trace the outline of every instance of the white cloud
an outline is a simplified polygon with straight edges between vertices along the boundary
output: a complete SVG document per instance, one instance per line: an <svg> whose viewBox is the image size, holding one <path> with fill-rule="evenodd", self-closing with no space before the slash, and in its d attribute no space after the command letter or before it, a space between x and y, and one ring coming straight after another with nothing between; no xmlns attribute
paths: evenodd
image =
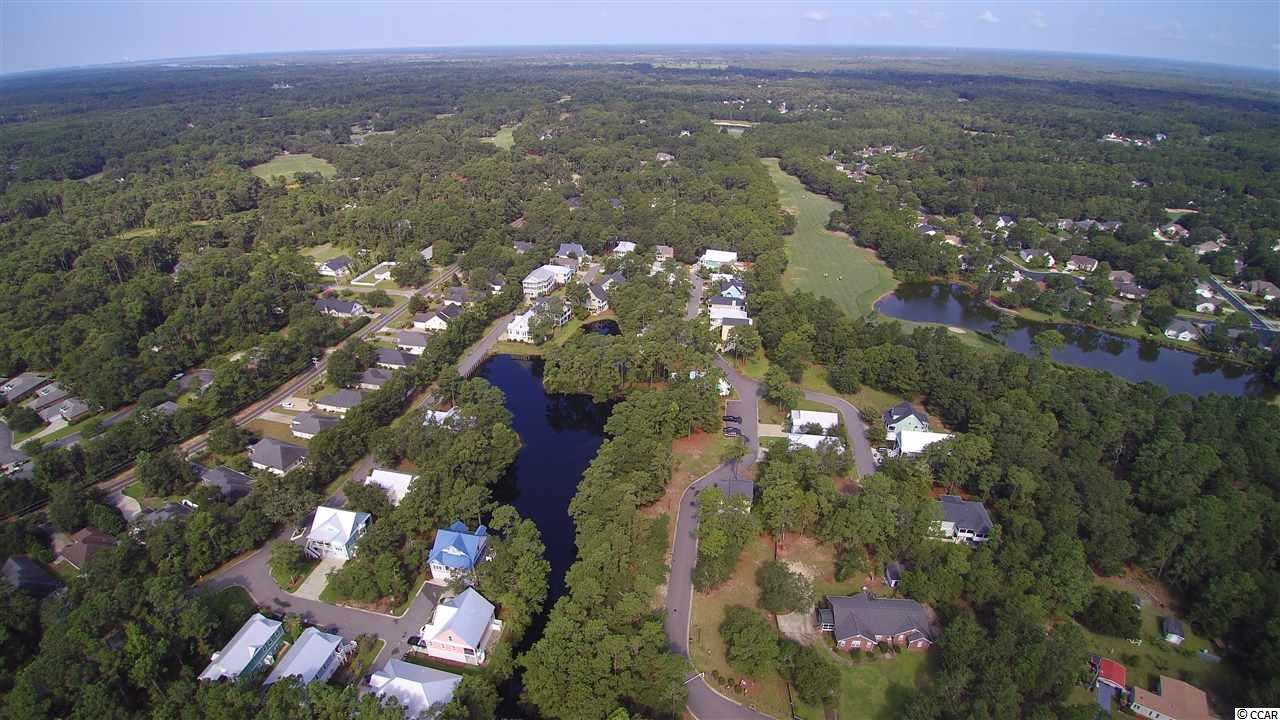
<svg viewBox="0 0 1280 720"><path fill-rule="evenodd" d="M1032 12L1030 20L1030 24L1037 29L1045 29L1049 26L1047 20L1042 12L1038 10Z"/></svg>
<svg viewBox="0 0 1280 720"><path fill-rule="evenodd" d="M893 16L891 12L886 10L881 10L875 14L875 19L886 21L891 20Z"/></svg>
<svg viewBox="0 0 1280 720"><path fill-rule="evenodd" d="M979 20L991 24L1000 23L999 18L989 9L983 11L978 17Z"/></svg>
<svg viewBox="0 0 1280 720"><path fill-rule="evenodd" d="M1149 26L1147 28L1149 32L1162 38L1172 40L1182 40L1186 38L1186 33L1180 21L1172 20L1167 22Z"/></svg>
<svg viewBox="0 0 1280 720"><path fill-rule="evenodd" d="M819 10L809 10L802 13L802 17L805 19L816 22L823 22L829 19L830 15L827 11Z"/></svg>

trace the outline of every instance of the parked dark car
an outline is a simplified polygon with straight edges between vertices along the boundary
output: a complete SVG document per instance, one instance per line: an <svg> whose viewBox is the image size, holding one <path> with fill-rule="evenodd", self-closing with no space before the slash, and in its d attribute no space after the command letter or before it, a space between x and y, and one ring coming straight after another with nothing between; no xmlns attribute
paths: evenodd
<svg viewBox="0 0 1280 720"><path fill-rule="evenodd" d="M725 422L738 423L742 423L742 419L740 416L726 415L721 419Z"/></svg>
<svg viewBox="0 0 1280 720"><path fill-rule="evenodd" d="M722 432L724 436L729 437L737 436L741 436L741 430L735 427L725 427Z"/></svg>

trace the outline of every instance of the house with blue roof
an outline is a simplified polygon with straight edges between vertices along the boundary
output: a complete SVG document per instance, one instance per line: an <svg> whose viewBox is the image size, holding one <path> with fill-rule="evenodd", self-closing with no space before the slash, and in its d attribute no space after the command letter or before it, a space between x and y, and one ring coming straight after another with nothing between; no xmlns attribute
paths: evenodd
<svg viewBox="0 0 1280 720"><path fill-rule="evenodd" d="M473 570L484 558L488 537L486 527L481 525L472 533L462 521L456 521L447 528L438 530L429 557L429 562L432 578L437 581L448 582Z"/></svg>

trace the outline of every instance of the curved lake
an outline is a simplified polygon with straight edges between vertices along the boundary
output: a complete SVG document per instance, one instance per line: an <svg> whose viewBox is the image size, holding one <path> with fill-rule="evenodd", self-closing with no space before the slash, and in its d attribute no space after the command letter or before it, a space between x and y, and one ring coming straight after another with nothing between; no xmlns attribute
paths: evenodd
<svg viewBox="0 0 1280 720"><path fill-rule="evenodd" d="M517 650L524 651L541 636L549 609L565 591L565 572L576 558L575 527L567 511L583 474L604 441L604 426L612 409L612 403L593 403L589 396L547 394L542 385L543 362L541 358L519 358L509 355L496 355L484 360L475 374L503 391L506 407L513 415L512 426L521 438L521 448L495 492L495 500L513 505L523 518L534 520L539 529L551 569L546 610L533 620ZM533 709L518 704L523 682L518 672L500 688L499 717L537 717Z"/></svg>
<svg viewBox="0 0 1280 720"><path fill-rule="evenodd" d="M1082 326L1021 323L1017 329L1005 335L1004 342L1011 349L1025 355L1034 355L1033 337L1038 333L1053 328L1062 333L1068 343L1053 352L1053 359L1063 363L1107 371L1133 382L1149 381L1173 392L1197 396L1210 393L1228 395L1259 395L1266 391L1266 384L1244 365L1222 362L1190 352L1171 349L1154 343L1121 337ZM941 324L981 333L991 333L1000 314L974 299L962 287L939 284L904 284L876 304L875 309L885 316L915 322Z"/></svg>

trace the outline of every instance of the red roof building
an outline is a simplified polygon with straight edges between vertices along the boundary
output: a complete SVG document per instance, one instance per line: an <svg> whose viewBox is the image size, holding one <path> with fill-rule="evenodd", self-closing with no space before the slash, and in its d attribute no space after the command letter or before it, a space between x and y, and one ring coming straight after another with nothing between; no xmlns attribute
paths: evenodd
<svg viewBox="0 0 1280 720"><path fill-rule="evenodd" d="M1113 660L1101 658L1098 663L1098 671L1097 682L1101 684L1105 684L1123 692L1126 688L1126 668L1121 664Z"/></svg>

